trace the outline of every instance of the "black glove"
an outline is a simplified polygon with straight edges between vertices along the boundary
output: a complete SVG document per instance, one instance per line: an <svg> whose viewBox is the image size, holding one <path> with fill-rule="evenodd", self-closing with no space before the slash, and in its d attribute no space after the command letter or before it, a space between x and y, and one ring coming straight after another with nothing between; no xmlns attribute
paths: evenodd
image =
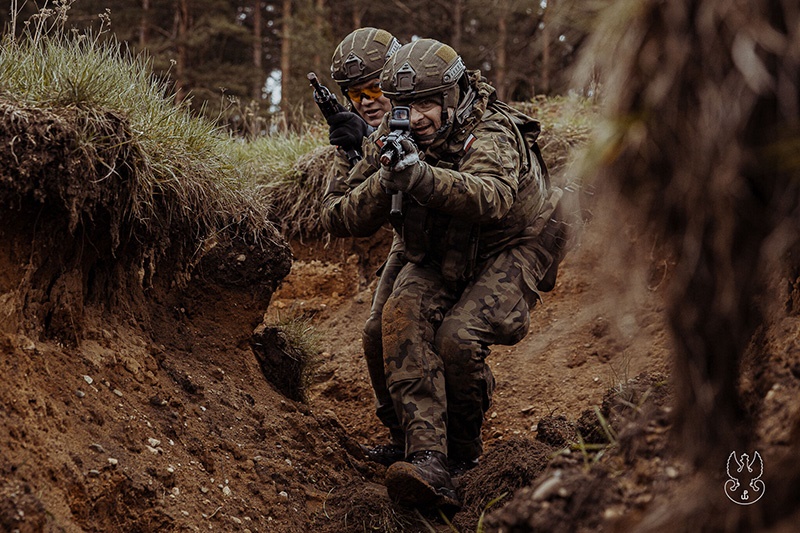
<svg viewBox="0 0 800 533"><path fill-rule="evenodd" d="M379 180L385 191L401 191L409 194L422 204L430 197L433 190L433 176L428 165L420 159L419 151L413 141L404 138L400 143L403 150L403 156L391 167L381 165L379 172Z"/></svg>
<svg viewBox="0 0 800 533"><path fill-rule="evenodd" d="M329 140L331 145L338 146L346 151L351 150L360 150L362 146L362 140L367 135L368 127L367 123L357 114L349 111L342 111L334 114L327 118L327 122L329 126Z"/></svg>

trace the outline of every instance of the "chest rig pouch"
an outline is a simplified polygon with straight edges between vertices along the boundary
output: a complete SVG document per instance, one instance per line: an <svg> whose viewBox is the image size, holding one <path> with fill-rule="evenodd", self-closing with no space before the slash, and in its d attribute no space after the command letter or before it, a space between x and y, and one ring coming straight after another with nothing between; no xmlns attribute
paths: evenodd
<svg viewBox="0 0 800 533"><path fill-rule="evenodd" d="M405 208L402 233L405 244L405 256L408 261L418 264L429 262L440 266L443 277L446 282L454 283L469 280L474 275L480 232L480 225L463 221L429 209L414 202L410 202ZM434 164L440 168L457 169L457 163L439 161Z"/></svg>

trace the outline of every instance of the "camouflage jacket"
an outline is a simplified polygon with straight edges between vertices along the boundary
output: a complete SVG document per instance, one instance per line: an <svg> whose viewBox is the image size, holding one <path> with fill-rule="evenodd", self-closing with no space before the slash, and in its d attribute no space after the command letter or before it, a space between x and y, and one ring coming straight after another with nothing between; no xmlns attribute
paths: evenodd
<svg viewBox="0 0 800 533"><path fill-rule="evenodd" d="M472 85L477 92L471 111L444 137L434 142L424 153L423 161L431 167L434 178L434 190L423 206L405 194L402 220L392 221L404 238L407 260L418 263L432 261L440 264L446 279L469 279L476 263L488 259L507 247L537 237L552 212L557 196L549 192L545 171L528 145L538 136L538 123L496 100L494 88L482 81L478 71L470 73ZM337 177L335 169L323 202L322 223L335 236L367 236L378 230L389 218L391 198L379 184L379 148L374 142L388 132L388 114L381 125L363 144L364 159L355 165L345 178ZM529 129L527 140L524 132Z"/></svg>

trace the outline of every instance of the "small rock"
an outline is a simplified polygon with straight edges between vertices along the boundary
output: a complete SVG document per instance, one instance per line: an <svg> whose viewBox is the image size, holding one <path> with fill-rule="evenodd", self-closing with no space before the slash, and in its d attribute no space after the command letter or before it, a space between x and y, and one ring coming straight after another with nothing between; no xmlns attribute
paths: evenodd
<svg viewBox="0 0 800 533"><path fill-rule="evenodd" d="M534 491L531 497L535 501L539 501L547 499L552 494L556 492L561 484L561 471L557 470L552 476L541 483Z"/></svg>
<svg viewBox="0 0 800 533"><path fill-rule="evenodd" d="M182 509L181 514L183 514L183 515L188 517L191 514L187 511Z"/></svg>
<svg viewBox="0 0 800 533"><path fill-rule="evenodd" d="M155 395L149 398L149 404L158 407L166 406L168 403L167 401L161 398L157 395Z"/></svg>
<svg viewBox="0 0 800 533"><path fill-rule="evenodd" d="M177 496L176 497L180 495L180 489L177 487L173 487L171 491L173 495Z"/></svg>
<svg viewBox="0 0 800 533"><path fill-rule="evenodd" d="M161 449L160 448L156 448L148 445L144 446L152 453L157 454L161 453Z"/></svg>
<svg viewBox="0 0 800 533"><path fill-rule="evenodd" d="M204 494L208 493L209 491L208 487L202 486L200 487L200 491Z"/></svg>
<svg viewBox="0 0 800 533"><path fill-rule="evenodd" d="M110 466L117 466L118 464L118 460L115 458L109 457L107 460Z"/></svg>
<svg viewBox="0 0 800 533"><path fill-rule="evenodd" d="M231 516L231 520L235 523L239 525L243 524L242 523L242 520L236 517Z"/></svg>
<svg viewBox="0 0 800 533"><path fill-rule="evenodd" d="M122 397L123 395L123 393L118 389L113 389L113 393L119 397Z"/></svg>
<svg viewBox="0 0 800 533"><path fill-rule="evenodd" d="M100 471L99 471L95 469L90 469L87 473L89 477L96 477L100 476Z"/></svg>
<svg viewBox="0 0 800 533"><path fill-rule="evenodd" d="M161 441L157 439L150 437L152 438L148 438L148 442L150 446L155 447L153 448L160 446L161 442Z"/></svg>
<svg viewBox="0 0 800 533"><path fill-rule="evenodd" d="M665 469L666 476L670 478L670 479L674 479L678 477L679 473L677 469L671 466L670 466Z"/></svg>
<svg viewBox="0 0 800 533"><path fill-rule="evenodd" d="M84 375L83 378L87 384L91 385L94 381L92 377L87 375Z"/></svg>
<svg viewBox="0 0 800 533"><path fill-rule="evenodd" d="M241 263L242 262L246 261L246 256L245 254L241 254L236 257L236 261Z"/></svg>
<svg viewBox="0 0 800 533"><path fill-rule="evenodd" d="M230 496L232 493L231 489L227 486L224 486L222 490L223 495L226 496Z"/></svg>
<svg viewBox="0 0 800 533"><path fill-rule="evenodd" d="M94 451L98 453L104 453L105 451L101 444L93 443L88 446Z"/></svg>
<svg viewBox="0 0 800 533"><path fill-rule="evenodd" d="M288 493L285 491L281 491L277 494L281 497L284 498L288 498Z"/></svg>

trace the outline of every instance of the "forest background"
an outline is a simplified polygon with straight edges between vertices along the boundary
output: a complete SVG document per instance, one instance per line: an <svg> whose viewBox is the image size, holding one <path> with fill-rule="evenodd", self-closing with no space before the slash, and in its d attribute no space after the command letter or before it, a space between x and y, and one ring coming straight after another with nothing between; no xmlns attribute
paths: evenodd
<svg viewBox="0 0 800 533"><path fill-rule="evenodd" d="M469 69L479 68L497 89L501 100L520 102L529 101L537 95L559 95L577 89L571 85L570 71L582 45L586 42L593 17L609 0L584 1L570 0L162 0L11 0L11 10L0 13L0 24L19 35L24 29L22 22L13 27L11 13L19 12L18 21L28 21L43 9L68 8L67 27L82 30L90 28L103 39L116 39L124 45L120 49L147 56L152 62L154 74L162 79L178 103L188 99L192 109L226 125L235 133L250 137L288 129L297 130L319 117L305 74L313 70L330 89L335 87L329 76L330 60L335 45L357 27L372 26L387 29L404 43L420 37L432 37L451 45L462 55ZM593 88L584 87L576 90L591 97Z"/></svg>

